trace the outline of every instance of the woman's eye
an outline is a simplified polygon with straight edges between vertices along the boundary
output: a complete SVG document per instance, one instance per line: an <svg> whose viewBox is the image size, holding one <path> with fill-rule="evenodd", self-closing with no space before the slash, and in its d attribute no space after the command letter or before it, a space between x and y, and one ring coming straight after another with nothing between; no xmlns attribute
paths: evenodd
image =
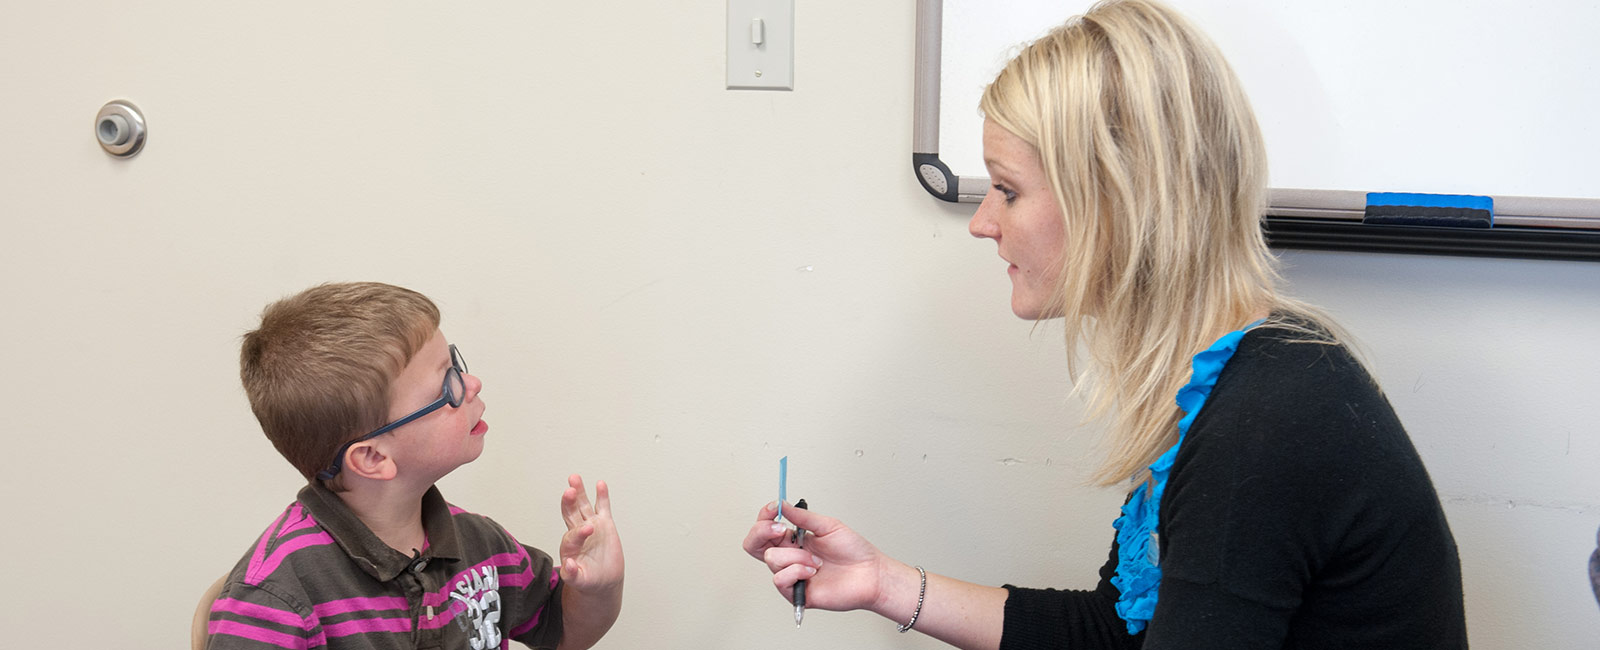
<svg viewBox="0 0 1600 650"><path fill-rule="evenodd" d="M993 188L1001 193L1004 197L1007 204L1011 203L1015 200L1016 196L1015 192L1000 184L994 184Z"/></svg>

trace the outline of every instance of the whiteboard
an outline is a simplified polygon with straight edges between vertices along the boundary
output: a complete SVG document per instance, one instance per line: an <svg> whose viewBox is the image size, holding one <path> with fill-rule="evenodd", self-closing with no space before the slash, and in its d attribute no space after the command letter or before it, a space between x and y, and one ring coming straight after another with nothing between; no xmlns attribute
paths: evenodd
<svg viewBox="0 0 1600 650"><path fill-rule="evenodd" d="M1600 104L1600 41L1591 34L1600 21L1600 3L1574 0L1417 2L1362 0L1293 3L1258 0L1172 0L1173 4L1219 45L1249 94L1266 142L1275 197L1284 189L1478 194L1499 197L1561 197L1600 200L1600 132L1595 116ZM1020 47L1093 4L1086 0L1014 0L1002 8L977 0L944 1L939 62L939 157L957 176L983 176L978 100L984 87ZM1565 217L1593 217L1595 201L1583 201Z"/></svg>

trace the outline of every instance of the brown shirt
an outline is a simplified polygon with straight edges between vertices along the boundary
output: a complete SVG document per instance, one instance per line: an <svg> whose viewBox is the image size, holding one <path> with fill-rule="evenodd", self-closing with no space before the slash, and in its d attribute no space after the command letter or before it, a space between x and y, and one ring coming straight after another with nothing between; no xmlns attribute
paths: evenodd
<svg viewBox="0 0 1600 650"><path fill-rule="evenodd" d="M301 490L297 498L255 542L232 571L210 613L208 649L251 648L440 648L482 650L505 647L510 638L534 648L555 649L562 634L559 575L548 554L520 543L494 521L447 504L435 487L424 495L421 509L428 547L410 556L390 548L377 538L334 493L315 483Z"/></svg>

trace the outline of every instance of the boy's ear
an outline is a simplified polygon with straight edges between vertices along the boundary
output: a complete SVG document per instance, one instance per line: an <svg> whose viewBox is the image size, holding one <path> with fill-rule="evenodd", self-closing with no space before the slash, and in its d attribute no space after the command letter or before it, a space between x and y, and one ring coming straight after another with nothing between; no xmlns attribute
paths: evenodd
<svg viewBox="0 0 1600 650"><path fill-rule="evenodd" d="M344 471L365 478L376 480L392 480L397 474L397 468L392 457L385 454L374 441L364 441L351 446L346 452L344 462Z"/></svg>

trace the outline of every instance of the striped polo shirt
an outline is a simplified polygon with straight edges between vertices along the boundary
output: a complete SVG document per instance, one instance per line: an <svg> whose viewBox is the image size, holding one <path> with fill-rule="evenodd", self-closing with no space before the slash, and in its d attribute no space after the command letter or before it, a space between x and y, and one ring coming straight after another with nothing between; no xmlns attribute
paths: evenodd
<svg viewBox="0 0 1600 650"><path fill-rule="evenodd" d="M319 648L440 648L482 650L508 647L511 639L533 648L555 649L562 634L559 575L548 554L521 544L494 521L447 504L435 486L422 497L422 520L429 544L420 553L404 554L382 543L334 493L314 482L268 527L231 572L210 612L208 649Z"/></svg>

